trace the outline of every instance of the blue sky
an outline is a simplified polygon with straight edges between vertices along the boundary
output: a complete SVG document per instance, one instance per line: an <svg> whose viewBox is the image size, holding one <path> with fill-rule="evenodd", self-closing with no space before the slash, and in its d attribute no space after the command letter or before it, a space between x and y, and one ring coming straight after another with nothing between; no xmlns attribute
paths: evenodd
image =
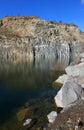
<svg viewBox="0 0 84 130"><path fill-rule="evenodd" d="M29 15L39 16L41 18L48 20L53 20L57 21L57 22L61 20L62 21L68 23L73 23L77 25L78 25L78 26L80 30L84 31L84 0L0 0L0 17L8 16L13 15L13 16L22 15L31 16Z"/></svg>

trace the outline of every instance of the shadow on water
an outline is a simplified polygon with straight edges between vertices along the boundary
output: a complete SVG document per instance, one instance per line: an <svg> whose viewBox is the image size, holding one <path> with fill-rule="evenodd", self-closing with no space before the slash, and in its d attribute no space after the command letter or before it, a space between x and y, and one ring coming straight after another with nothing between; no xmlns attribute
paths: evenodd
<svg viewBox="0 0 84 130"><path fill-rule="evenodd" d="M39 108L38 114L36 116L36 118L40 117L43 115L45 115L52 109L50 108L49 107L51 105L49 104L54 102L53 99L57 92L59 88L54 88L52 87L52 83L56 78L64 72L65 65L66 67L68 63L62 63L59 61L58 61L51 59L46 59L48 60L43 59L35 61L34 65L33 62L22 61L18 63L12 63L8 61L7 62L1 61L0 64L0 124L2 124L8 121L12 116L16 114L17 109L23 106L28 107L30 106L34 108L34 109L37 108ZM49 109L50 110L46 110L44 109ZM47 106L48 104L49 106ZM33 107L35 106L35 108ZM38 115L38 117L37 116Z"/></svg>

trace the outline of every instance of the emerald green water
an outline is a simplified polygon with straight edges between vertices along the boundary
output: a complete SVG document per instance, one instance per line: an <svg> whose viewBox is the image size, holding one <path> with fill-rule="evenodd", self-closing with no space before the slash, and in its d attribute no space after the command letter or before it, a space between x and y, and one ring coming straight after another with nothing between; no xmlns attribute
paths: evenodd
<svg viewBox="0 0 84 130"><path fill-rule="evenodd" d="M26 115L25 119L27 118L31 118L36 120L36 123L31 126L33 127L29 129L33 130L31 129L36 129L45 125L46 121L47 121L46 116L48 113L55 109L56 109L54 102L54 97L59 89L60 88L56 88L52 87L52 83L57 77L63 73L64 73L64 69L67 64L67 61L65 64L54 60L48 59L47 61L43 60L39 60L34 63L32 62L22 61L17 63L13 63L8 61L1 61L0 64L0 130L24 130L28 128L22 126L23 121L19 122L17 118L17 113L20 109L25 108L30 108L33 110L27 115Z"/></svg>

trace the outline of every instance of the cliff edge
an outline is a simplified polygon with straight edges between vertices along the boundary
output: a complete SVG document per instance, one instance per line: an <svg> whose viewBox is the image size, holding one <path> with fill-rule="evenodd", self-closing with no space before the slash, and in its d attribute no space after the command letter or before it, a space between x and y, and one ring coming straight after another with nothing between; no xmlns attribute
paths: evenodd
<svg viewBox="0 0 84 130"><path fill-rule="evenodd" d="M12 58L14 59L24 57L33 59L35 57L40 57L38 56L44 57L48 57L52 55L52 56L56 57L60 57L59 51L60 49L61 54L67 55L68 52L68 58L70 54L70 52L77 54L79 52L83 52L84 50L83 46L84 44L84 33L80 31L76 25L72 24L67 24L60 22L58 23L54 21L47 21L34 16L19 16L15 17L11 16L9 16L1 19L0 20L0 57L4 57L8 59ZM2 51L3 49L3 53Z"/></svg>

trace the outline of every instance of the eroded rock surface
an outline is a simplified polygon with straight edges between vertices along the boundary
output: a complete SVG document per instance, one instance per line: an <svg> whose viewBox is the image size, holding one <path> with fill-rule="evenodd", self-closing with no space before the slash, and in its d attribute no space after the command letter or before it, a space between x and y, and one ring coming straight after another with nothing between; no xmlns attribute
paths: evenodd
<svg viewBox="0 0 84 130"><path fill-rule="evenodd" d="M17 60L24 58L28 59L35 60L35 58L41 57L46 58L50 57L57 58L64 60L65 59L69 59L69 62L75 53L75 57L76 56L83 51L84 51L84 34L80 32L77 26L73 24L58 23L53 21L48 21L38 18L34 16L26 17L28 16L22 17L23 16L16 17L12 17L5 17L2 19L0 19L0 56L1 58ZM72 57L71 55L72 53Z"/></svg>
<svg viewBox="0 0 84 130"><path fill-rule="evenodd" d="M83 100L84 98L84 62L82 62L82 63L71 66L69 66L65 68L66 74L63 75L58 78L55 82L63 84L62 88L60 90L55 97L55 101L58 107L65 107L69 106L74 102L82 98Z"/></svg>
<svg viewBox="0 0 84 130"><path fill-rule="evenodd" d="M65 83L62 87L60 91L59 91L55 97L55 101L57 106L59 107L63 107L64 108L70 106L76 101L80 99L81 99L82 92L82 88L80 87L81 86L72 81L69 81L65 82Z"/></svg>

